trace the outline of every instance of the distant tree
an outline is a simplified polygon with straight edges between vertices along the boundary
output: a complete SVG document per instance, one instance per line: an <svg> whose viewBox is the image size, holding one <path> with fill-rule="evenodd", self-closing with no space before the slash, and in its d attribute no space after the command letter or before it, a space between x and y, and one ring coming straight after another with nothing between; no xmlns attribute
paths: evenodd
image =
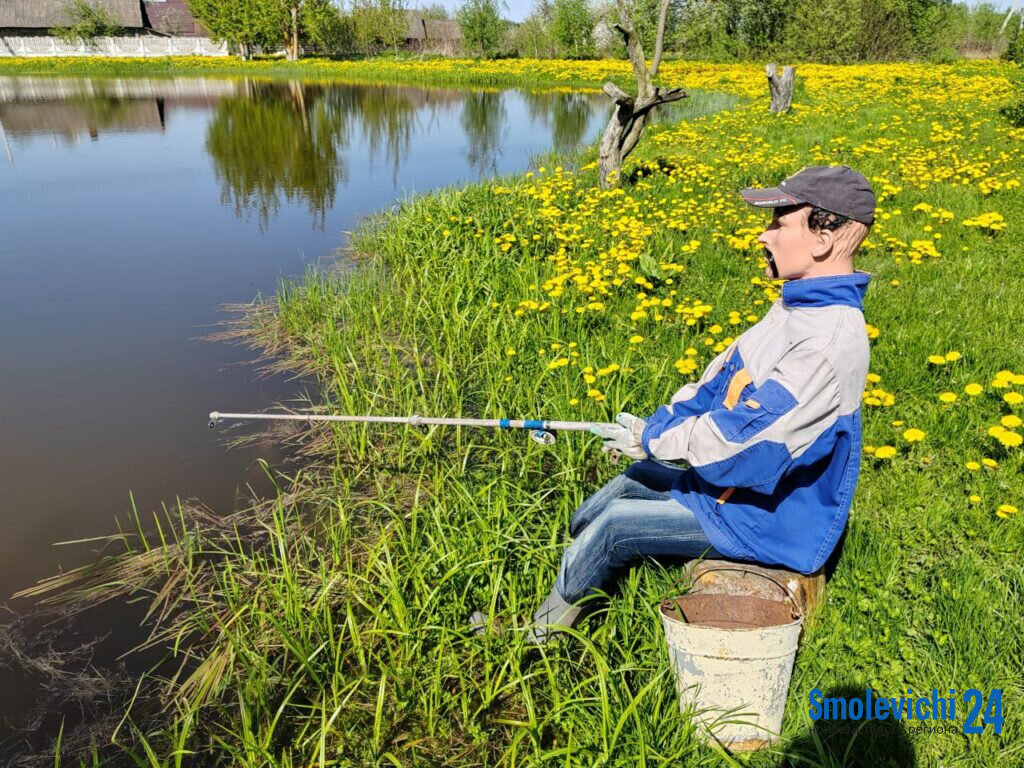
<svg viewBox="0 0 1024 768"><path fill-rule="evenodd" d="M225 42L236 47L242 59L247 60L251 58L256 47L272 45L280 36L283 25L282 9L275 0L185 0L190 11L210 33L213 39Z"/></svg>
<svg viewBox="0 0 1024 768"><path fill-rule="evenodd" d="M637 33L645 50L654 52L656 45L657 32L661 12L663 7L666 13L664 39L672 40L676 37L680 15L685 0L672 0L666 5L659 0L631 0L630 9ZM763 5L773 5L773 3L763 3Z"/></svg>
<svg viewBox="0 0 1024 768"><path fill-rule="evenodd" d="M355 36L359 46L365 53L373 53L383 49L392 49L397 56L399 46L404 40L408 25L408 18L401 0L352 0L352 14Z"/></svg>
<svg viewBox="0 0 1024 768"><path fill-rule="evenodd" d="M212 37L237 46L243 59L250 59L256 46L274 49L284 47L288 60L297 60L304 42L325 43L336 30L339 21L338 10L330 0L186 0L189 10L210 32Z"/></svg>
<svg viewBox="0 0 1024 768"><path fill-rule="evenodd" d="M554 36L561 46L564 54L570 57L577 58L587 57L593 55L593 30L595 21L585 0L554 0L552 26Z"/></svg>
<svg viewBox="0 0 1024 768"><path fill-rule="evenodd" d="M508 47L521 56L533 58L554 58L558 56L558 44L553 35L550 23L546 23L541 15L535 10L522 22L510 30Z"/></svg>
<svg viewBox="0 0 1024 768"><path fill-rule="evenodd" d="M462 31L463 43L469 50L482 57L490 57L494 55L502 38L505 25L501 17L497 0L466 0L457 10L457 19Z"/></svg>
<svg viewBox="0 0 1024 768"><path fill-rule="evenodd" d="M64 6L71 22L69 26L51 29L50 33L67 42L81 41L92 46L98 38L118 35L123 31L114 18L101 6L92 4L86 0L71 0Z"/></svg>
<svg viewBox="0 0 1024 768"><path fill-rule="evenodd" d="M420 10L420 15L427 20L448 20L450 17L448 10L442 5L436 2L425 6Z"/></svg>

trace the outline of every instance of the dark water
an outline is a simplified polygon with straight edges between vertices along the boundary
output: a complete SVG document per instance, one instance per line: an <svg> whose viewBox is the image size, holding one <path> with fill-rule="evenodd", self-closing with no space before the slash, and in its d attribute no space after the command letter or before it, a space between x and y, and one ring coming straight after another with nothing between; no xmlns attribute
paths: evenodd
<svg viewBox="0 0 1024 768"><path fill-rule="evenodd" d="M281 459L269 445L232 451L205 424L209 410L253 410L293 397L303 387L280 378L257 382L246 350L197 340L222 318L219 305L273 292L279 279L329 261L361 218L413 192L528 168L532 154L552 149L564 151L595 138L608 111L604 96L561 93L480 92L400 87L192 80L88 80L0 78L0 372L0 483L0 603L37 580L91 560L96 545L52 546L57 542L109 534L132 499L143 514L176 497L197 497L218 512L234 510L248 483L260 484L256 458ZM12 669L0 670L0 732L33 699L32 680Z"/></svg>

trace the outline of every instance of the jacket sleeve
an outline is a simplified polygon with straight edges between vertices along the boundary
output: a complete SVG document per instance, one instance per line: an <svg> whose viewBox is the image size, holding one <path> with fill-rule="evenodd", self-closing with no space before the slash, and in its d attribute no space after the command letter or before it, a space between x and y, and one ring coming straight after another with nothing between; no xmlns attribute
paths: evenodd
<svg viewBox="0 0 1024 768"><path fill-rule="evenodd" d="M699 379L695 382L688 383L679 389L671 398L669 404L660 406L646 421L649 428L652 424L665 425L676 419L705 413L710 409L714 396L715 388L710 385L720 372L731 350L727 349L715 357L708 365Z"/></svg>
<svg viewBox="0 0 1024 768"><path fill-rule="evenodd" d="M696 412L682 412L648 422L642 436L643 447L651 457L668 461L686 460L705 481L720 487L744 487L770 493L795 460L828 430L838 418L840 400L839 383L832 363L819 350L793 349L782 358L760 385L733 404L727 399L718 407Z"/></svg>

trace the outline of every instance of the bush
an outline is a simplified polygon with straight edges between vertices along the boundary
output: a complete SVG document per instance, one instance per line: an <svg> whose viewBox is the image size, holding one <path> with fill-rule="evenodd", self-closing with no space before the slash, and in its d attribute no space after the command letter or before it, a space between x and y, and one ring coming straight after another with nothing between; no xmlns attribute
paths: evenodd
<svg viewBox="0 0 1024 768"><path fill-rule="evenodd" d="M85 0L71 0L67 6L67 12L72 22L70 26L51 29L51 34L69 43L82 41L90 45L94 44L99 38L118 35L123 31L114 18L103 8L97 5L93 5Z"/></svg>
<svg viewBox="0 0 1024 768"><path fill-rule="evenodd" d="M1015 62L1019 65L1024 66L1024 36L1021 32L1019 23L1014 29L1006 51L1002 58Z"/></svg>
<svg viewBox="0 0 1024 768"><path fill-rule="evenodd" d="M1000 114L1005 118L1015 127L1019 128L1024 127L1024 97L1022 99L1013 104L1004 107L1000 109Z"/></svg>

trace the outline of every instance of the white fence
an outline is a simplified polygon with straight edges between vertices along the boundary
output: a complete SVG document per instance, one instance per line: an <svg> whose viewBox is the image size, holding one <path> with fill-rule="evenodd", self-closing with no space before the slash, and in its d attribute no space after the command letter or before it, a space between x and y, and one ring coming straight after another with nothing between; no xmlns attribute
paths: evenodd
<svg viewBox="0 0 1024 768"><path fill-rule="evenodd" d="M226 43L215 43L208 38L165 37L141 35L139 36L111 37L98 38L92 45L79 41L68 43L58 38L49 36L0 36L0 57L104 56L127 57L197 56L228 56L228 49Z"/></svg>

